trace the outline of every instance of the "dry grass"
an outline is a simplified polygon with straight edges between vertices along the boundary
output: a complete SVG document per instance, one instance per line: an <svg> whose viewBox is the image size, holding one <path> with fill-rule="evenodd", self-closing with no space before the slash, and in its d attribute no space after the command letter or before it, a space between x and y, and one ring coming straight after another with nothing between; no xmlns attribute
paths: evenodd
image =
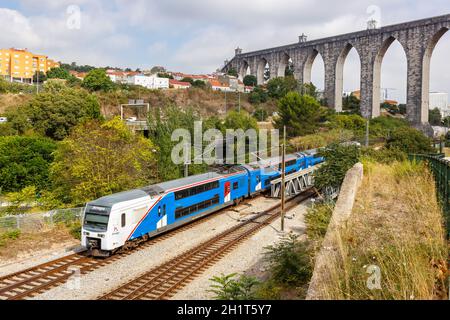
<svg viewBox="0 0 450 320"><path fill-rule="evenodd" d="M11 259L40 251L50 249L55 249L64 246L74 246L79 244L79 240L76 240L70 233L70 229L62 225L53 228L49 228L38 233L21 233L17 239L8 239L0 244L0 261Z"/></svg>
<svg viewBox="0 0 450 320"><path fill-rule="evenodd" d="M436 193L433 178L426 167L408 162L385 165L367 162L365 166L365 178L358 194L354 209L346 227L335 234L334 241L338 249L335 255L330 255L327 271L321 290L324 299L405 300L415 299L420 300L442 299L446 298L447 260L448 254L441 210L435 195ZM368 280L374 280L372 266L378 267L381 272L380 283L381 289L369 289Z"/></svg>

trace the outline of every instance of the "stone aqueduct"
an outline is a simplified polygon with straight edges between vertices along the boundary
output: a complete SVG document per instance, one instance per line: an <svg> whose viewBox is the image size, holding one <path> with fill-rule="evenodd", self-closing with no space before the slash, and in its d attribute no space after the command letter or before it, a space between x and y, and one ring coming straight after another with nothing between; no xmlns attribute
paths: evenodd
<svg viewBox="0 0 450 320"><path fill-rule="evenodd" d="M446 15L351 33L310 41L302 41L302 36L298 43L246 53L242 53L242 49L236 49L236 55L231 61L227 61L222 71L227 72L232 68L238 71L240 78L244 77L250 68L250 74L255 75L259 84L264 83L264 70L269 63L271 77L283 77L289 61L293 63L295 78L301 83L309 83L311 79L311 72L313 63L318 53L322 56L325 68L325 82L324 95L329 106L338 111L342 111L343 77L343 70L346 57L351 49L355 48L359 55L361 64L361 112L367 118L380 116L380 92L381 66L384 55L392 43L396 40L401 44L406 54L407 62L407 116L410 122L419 128L429 128L428 121L430 66L432 53L438 41L450 28L450 14Z"/></svg>

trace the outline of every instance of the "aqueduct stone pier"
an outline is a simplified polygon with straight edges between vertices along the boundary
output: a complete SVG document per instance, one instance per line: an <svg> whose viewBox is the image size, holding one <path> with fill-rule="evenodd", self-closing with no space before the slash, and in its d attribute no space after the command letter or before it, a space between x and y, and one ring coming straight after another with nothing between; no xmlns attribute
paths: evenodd
<svg viewBox="0 0 450 320"><path fill-rule="evenodd" d="M222 71L227 72L232 68L238 71L240 78L244 77L250 69L250 74L256 76L259 84L263 84L265 68L268 63L271 77L283 77L289 62L293 64L295 78L301 83L309 83L311 79L311 71L314 60L319 53L323 57L325 69L325 82L324 95L329 106L338 111L342 111L343 80L343 70L346 57L351 49L355 48L359 55L361 64L361 113L367 118L380 116L380 88L381 66L384 55L392 43L396 40L401 44L406 54L407 64L407 117L411 123L420 128L428 128L430 62L433 51L438 41L450 29L450 14L441 16L377 28L310 41L306 41L304 36L299 37L299 42L289 45L245 53L240 48L236 49L236 55L231 61L227 61Z"/></svg>

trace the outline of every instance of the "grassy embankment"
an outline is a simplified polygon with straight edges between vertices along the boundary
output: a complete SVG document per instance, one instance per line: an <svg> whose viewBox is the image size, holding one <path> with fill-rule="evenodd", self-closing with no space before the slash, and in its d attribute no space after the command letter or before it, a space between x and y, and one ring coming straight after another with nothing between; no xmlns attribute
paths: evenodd
<svg viewBox="0 0 450 320"><path fill-rule="evenodd" d="M340 253L337 258L330 258L327 275L322 278L322 294L324 299L368 299L379 300L442 299L446 298L447 261L448 253L441 209L435 196L436 192L433 178L427 168L421 165L405 162L386 165L365 161L365 176L357 197L353 212L346 226L336 237ZM375 268L381 271L379 282L381 289L374 289L377 285ZM370 290L368 283L373 284Z"/></svg>

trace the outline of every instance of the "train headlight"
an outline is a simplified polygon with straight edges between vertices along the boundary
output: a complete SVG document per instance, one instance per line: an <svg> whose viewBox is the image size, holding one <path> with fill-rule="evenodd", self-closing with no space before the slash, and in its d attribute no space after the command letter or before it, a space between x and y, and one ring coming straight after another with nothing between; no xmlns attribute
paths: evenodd
<svg viewBox="0 0 450 320"><path fill-rule="evenodd" d="M101 238L105 238L105 235L103 234L98 234L97 236Z"/></svg>
<svg viewBox="0 0 450 320"><path fill-rule="evenodd" d="M83 232L83 235L88 236L91 234L88 232Z"/></svg>

